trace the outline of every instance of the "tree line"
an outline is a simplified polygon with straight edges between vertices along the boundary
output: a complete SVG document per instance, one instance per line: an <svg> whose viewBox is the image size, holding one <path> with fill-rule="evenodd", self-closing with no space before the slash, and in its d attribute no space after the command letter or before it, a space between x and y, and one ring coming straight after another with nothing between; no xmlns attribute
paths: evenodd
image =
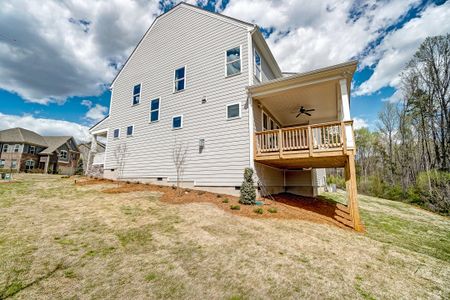
<svg viewBox="0 0 450 300"><path fill-rule="evenodd" d="M433 211L448 215L450 211L450 34L426 38L401 74L400 90L401 98L399 102L385 102L383 107L378 116L376 130L372 131L364 128L355 131L357 150L356 159L358 178L359 192L380 197L396 200L407 201L418 204Z"/></svg>

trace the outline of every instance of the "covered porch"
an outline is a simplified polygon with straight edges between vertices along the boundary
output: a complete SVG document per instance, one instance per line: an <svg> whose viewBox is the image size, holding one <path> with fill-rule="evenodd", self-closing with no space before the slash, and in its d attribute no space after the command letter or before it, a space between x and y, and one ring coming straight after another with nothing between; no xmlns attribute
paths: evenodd
<svg viewBox="0 0 450 300"><path fill-rule="evenodd" d="M305 73L298 74L251 86L248 89L252 113L252 118L254 132L252 136L253 160L257 163L282 170L294 170L328 168L344 168L345 172L348 201L348 210L355 230L361 230L356 189L356 178L354 161L355 149L355 144L353 132L353 122L350 116L350 87L353 74L356 69L357 63L354 61L342 64Z"/></svg>

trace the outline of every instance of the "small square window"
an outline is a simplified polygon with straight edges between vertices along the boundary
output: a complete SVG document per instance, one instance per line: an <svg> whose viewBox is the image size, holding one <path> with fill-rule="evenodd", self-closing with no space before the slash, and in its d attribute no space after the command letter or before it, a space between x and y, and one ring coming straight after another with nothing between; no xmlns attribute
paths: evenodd
<svg viewBox="0 0 450 300"><path fill-rule="evenodd" d="M61 150L60 153L60 155L59 155L61 159L67 159L68 155L67 157L67 151L65 150Z"/></svg>
<svg viewBox="0 0 450 300"><path fill-rule="evenodd" d="M117 139L118 138L119 138L120 133L120 129L115 129L113 133L113 137Z"/></svg>
<svg viewBox="0 0 450 300"><path fill-rule="evenodd" d="M6 145L3 145L3 147L2 151L6 153L7 151L8 153L8 144L4 144Z"/></svg>
<svg viewBox="0 0 450 300"><path fill-rule="evenodd" d="M141 84L137 84L139 85L135 85L133 89L133 95L132 104L135 105L140 103Z"/></svg>
<svg viewBox="0 0 450 300"><path fill-rule="evenodd" d="M158 97L157 99L155 99L151 100L150 107L150 122L155 122L159 120L159 115L160 101Z"/></svg>
<svg viewBox="0 0 450 300"><path fill-rule="evenodd" d="M240 116L240 104L238 103L234 104L227 105L227 119L232 119L241 117Z"/></svg>
<svg viewBox="0 0 450 300"><path fill-rule="evenodd" d="M183 124L183 117L181 116L174 116L173 119L172 124L172 128L174 129L178 129L182 128Z"/></svg>
<svg viewBox="0 0 450 300"><path fill-rule="evenodd" d="M240 47L237 47L226 51L226 75L229 76L233 75L238 74L241 72L241 62Z"/></svg>
<svg viewBox="0 0 450 300"><path fill-rule="evenodd" d="M128 126L127 129L127 136L131 136L133 135L134 127L135 126Z"/></svg>
<svg viewBox="0 0 450 300"><path fill-rule="evenodd" d="M175 92L184 90L185 88L185 82L186 76L185 67L183 67L175 70L174 89Z"/></svg>
<svg viewBox="0 0 450 300"><path fill-rule="evenodd" d="M18 153L20 149L20 145L18 144L16 144L14 150L14 152Z"/></svg>
<svg viewBox="0 0 450 300"><path fill-rule="evenodd" d="M12 160L11 163L11 167L12 169L16 169L17 167L17 160Z"/></svg>

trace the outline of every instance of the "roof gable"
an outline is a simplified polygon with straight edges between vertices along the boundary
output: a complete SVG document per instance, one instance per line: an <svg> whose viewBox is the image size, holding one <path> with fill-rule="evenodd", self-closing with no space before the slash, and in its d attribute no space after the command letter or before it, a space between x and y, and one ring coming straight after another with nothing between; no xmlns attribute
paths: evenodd
<svg viewBox="0 0 450 300"><path fill-rule="evenodd" d="M128 63L139 48L143 41L151 31L151 30L160 19L165 17L175 12L180 9L188 9L196 12L216 19L227 23L232 24L240 28L243 28L247 30L250 30L256 27L256 25L249 23L230 17L217 13L211 12L207 10L201 8L184 2L181 2L175 6L167 12L162 14L155 18L153 22L142 37L136 46L119 71L114 78L110 85L112 89L115 82L126 67Z"/></svg>

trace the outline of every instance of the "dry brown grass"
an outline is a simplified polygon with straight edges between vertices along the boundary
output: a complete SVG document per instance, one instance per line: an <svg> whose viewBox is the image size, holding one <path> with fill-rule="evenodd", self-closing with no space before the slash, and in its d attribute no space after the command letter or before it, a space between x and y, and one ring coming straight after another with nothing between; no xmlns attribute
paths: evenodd
<svg viewBox="0 0 450 300"><path fill-rule="evenodd" d="M118 186L110 182L93 185L74 185L72 180L48 175L18 175L21 182L0 186L0 298L38 299L144 298L219 299L326 298L385 298L389 299L446 298L450 297L450 254L445 250L450 234L450 223L448 219L393 204L377 199L361 199L362 210L369 233L363 235L329 225L294 219L285 220L244 217L232 214L211 203L190 203L175 205L158 200L162 194L144 190L135 192L107 194L100 191ZM418 252L401 240L383 241L382 235L390 235L380 224L379 211L385 216L411 216L405 221L423 226L426 218L438 240L442 239L441 243ZM426 227L421 238L427 239Z"/></svg>

